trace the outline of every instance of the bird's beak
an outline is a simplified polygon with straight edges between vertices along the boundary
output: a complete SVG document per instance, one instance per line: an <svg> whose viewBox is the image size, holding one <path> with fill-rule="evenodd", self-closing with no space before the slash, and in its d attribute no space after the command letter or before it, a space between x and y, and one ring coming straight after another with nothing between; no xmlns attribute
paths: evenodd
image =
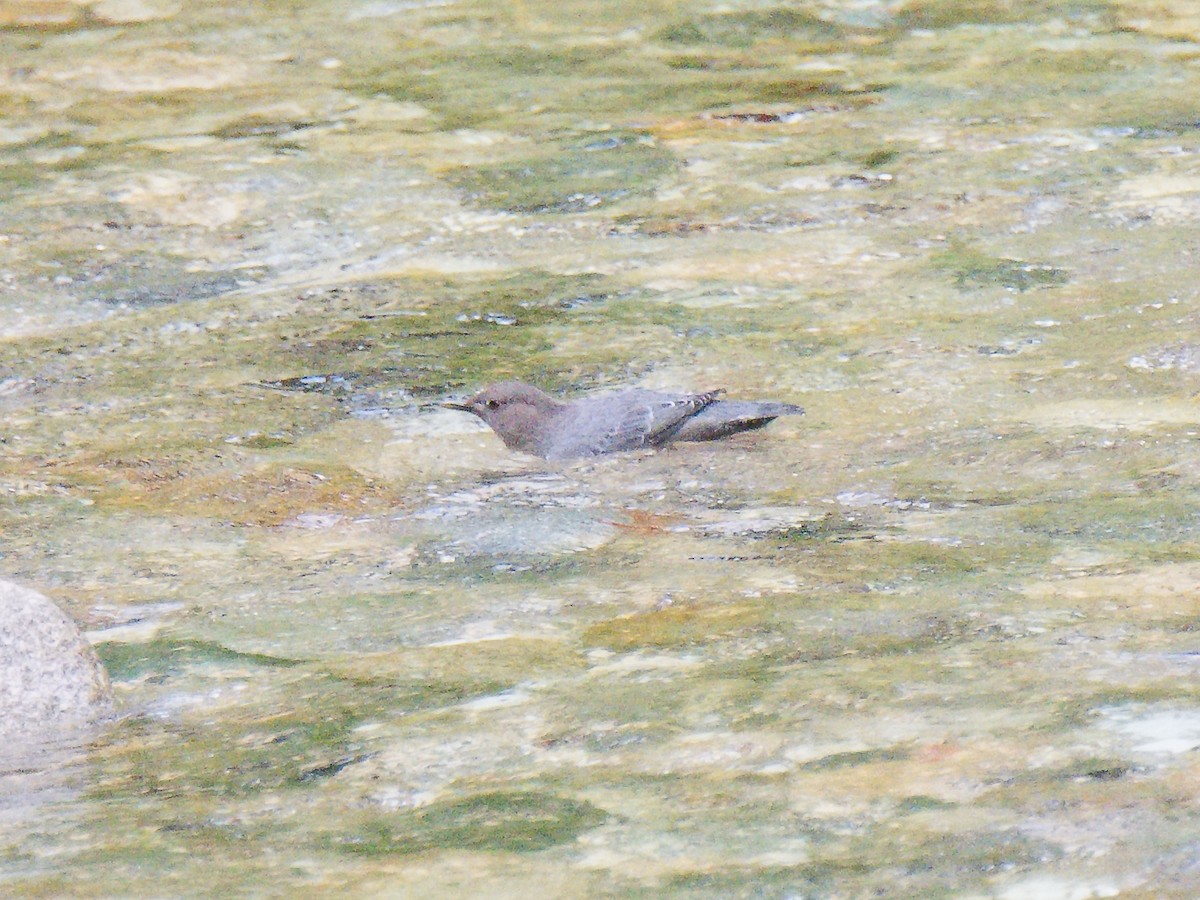
<svg viewBox="0 0 1200 900"><path fill-rule="evenodd" d="M472 407L468 402L454 401L445 401L440 404L443 408L468 412L474 412Z"/></svg>

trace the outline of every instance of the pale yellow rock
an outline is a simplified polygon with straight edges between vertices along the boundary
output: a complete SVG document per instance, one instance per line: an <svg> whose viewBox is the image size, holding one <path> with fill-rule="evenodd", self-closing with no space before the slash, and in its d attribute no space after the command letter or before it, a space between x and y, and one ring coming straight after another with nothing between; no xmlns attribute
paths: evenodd
<svg viewBox="0 0 1200 900"><path fill-rule="evenodd" d="M68 29L82 24L85 20L84 5L70 0L6 0L0 3L0 28L10 28L48 30Z"/></svg>
<svg viewBox="0 0 1200 900"><path fill-rule="evenodd" d="M94 15L103 22L115 24L123 24L144 22L164 19L174 17L181 9L183 4L169 0L101 0L91 8Z"/></svg>
<svg viewBox="0 0 1200 900"><path fill-rule="evenodd" d="M208 56L184 52L150 51L130 57L105 58L50 72L46 75L51 81L74 83L83 87L118 93L166 93L182 90L213 90L246 83L252 68L243 60L231 57Z"/></svg>
<svg viewBox="0 0 1200 900"><path fill-rule="evenodd" d="M125 205L150 214L163 223L177 225L197 225L214 229L237 221L251 204L251 198L243 193L217 192L194 177L171 171L160 171L143 175L121 188L111 193L110 197Z"/></svg>
<svg viewBox="0 0 1200 900"><path fill-rule="evenodd" d="M1158 173L1125 180L1117 188L1114 206L1121 208L1131 207L1151 211L1159 218L1177 219L1200 216L1200 176L1162 174Z"/></svg>
<svg viewBox="0 0 1200 900"><path fill-rule="evenodd" d="M1173 563L1121 574L1089 575L1050 581L1038 581L1021 589L1024 596L1044 602L1056 601L1073 605L1092 605L1115 604L1135 610L1140 609L1150 614L1195 614L1200 608L1200 563Z"/></svg>
<svg viewBox="0 0 1200 900"><path fill-rule="evenodd" d="M1080 400L1046 404L1021 410L1014 410L1014 418L1037 426L1063 428L1093 428L1105 430L1125 430L1142 431L1164 426L1187 425L1200 423L1200 405L1187 399L1165 398Z"/></svg>

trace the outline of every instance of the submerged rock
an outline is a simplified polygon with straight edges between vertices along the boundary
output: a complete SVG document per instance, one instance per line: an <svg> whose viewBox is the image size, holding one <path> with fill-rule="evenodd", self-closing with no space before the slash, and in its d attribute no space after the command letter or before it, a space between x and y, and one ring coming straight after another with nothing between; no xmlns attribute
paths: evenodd
<svg viewBox="0 0 1200 900"><path fill-rule="evenodd" d="M0 759L22 752L20 748L52 743L101 718L111 710L111 696L107 675L79 628L47 597L11 582L0 580L0 738L4 743Z"/></svg>

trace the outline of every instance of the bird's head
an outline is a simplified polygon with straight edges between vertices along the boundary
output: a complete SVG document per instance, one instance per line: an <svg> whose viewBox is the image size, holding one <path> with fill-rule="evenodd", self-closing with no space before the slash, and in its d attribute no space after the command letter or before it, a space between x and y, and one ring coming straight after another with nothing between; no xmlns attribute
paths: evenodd
<svg viewBox="0 0 1200 900"><path fill-rule="evenodd" d="M481 419L497 433L509 448L529 452L536 452L547 421L564 405L536 387L521 382L509 381L488 386L464 401L445 401L443 407L472 413Z"/></svg>

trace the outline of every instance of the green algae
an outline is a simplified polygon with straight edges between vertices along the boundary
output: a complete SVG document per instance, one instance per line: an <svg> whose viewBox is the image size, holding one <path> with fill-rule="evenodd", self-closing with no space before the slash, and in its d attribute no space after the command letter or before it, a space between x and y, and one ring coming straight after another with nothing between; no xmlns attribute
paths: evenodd
<svg viewBox="0 0 1200 900"><path fill-rule="evenodd" d="M1098 495L1090 498L1087 512L1064 508L1062 504L1042 503L1024 503L1013 515L1014 524L1029 534L1042 534L1057 538L1069 537L1097 543L1151 545L1162 544L1162 552L1154 555L1156 559L1172 558L1189 559L1200 534L1200 520L1190 503L1182 499L1176 502L1146 499L1135 495Z"/></svg>
<svg viewBox="0 0 1200 900"><path fill-rule="evenodd" d="M574 840L581 834L604 823L608 815L593 804L539 791L513 792L480 793L460 799L439 802L406 815L372 823L371 828L337 837L336 846L346 852L372 855L411 854L450 849L521 853L541 851Z"/></svg>
<svg viewBox="0 0 1200 900"><path fill-rule="evenodd" d="M821 771L846 767L908 759L912 752L903 748L889 748L879 750L855 751L830 755L805 764L802 769L806 771Z"/></svg>
<svg viewBox="0 0 1200 900"><path fill-rule="evenodd" d="M982 888L987 877L994 872L1029 866L1058 858L1061 854L1053 845L1012 835L996 838L982 833L968 836L927 835L912 842L890 842L888 857L876 859L862 852L882 836L872 834L847 841L835 858L806 864L755 869L731 867L715 872L695 872L673 877L669 888L674 896L710 896L714 893L732 897L787 897L798 891L825 893L842 892L851 886L859 890L887 895L891 889L890 879L902 878L927 896L949 896L953 883L970 883ZM955 870L955 876L947 878L947 868Z"/></svg>
<svg viewBox="0 0 1200 900"><path fill-rule="evenodd" d="M288 667L297 665L301 661L260 654L239 652L210 641L191 639L177 639L160 638L142 643L105 643L98 646L97 653L114 681L132 680L143 676L166 677L183 669L207 664L218 665L244 664L271 667Z"/></svg>
<svg viewBox="0 0 1200 900"><path fill-rule="evenodd" d="M1051 11L1035 0L971 0L962 3L956 0L910 0L900 6L893 19L895 25L905 28L939 29L956 27L962 25L995 25L1024 23L1051 15L1057 15L1069 20L1088 18L1098 22L1100 28L1113 26L1114 6L1107 0L1070 0L1066 3L1055 5Z"/></svg>
<svg viewBox="0 0 1200 900"><path fill-rule="evenodd" d="M753 607L722 606L702 608L677 607L615 619L593 625L581 635L585 645L606 647L613 650L626 651L641 647L680 647L720 640L748 627L755 627L762 619L761 611Z"/></svg>
<svg viewBox="0 0 1200 900"><path fill-rule="evenodd" d="M1066 269L1048 263L1013 259L993 259L965 248L949 250L935 261L936 265L951 272L957 287L964 289L997 286L1022 293L1034 289L1056 287L1066 284L1072 279Z"/></svg>
<svg viewBox="0 0 1200 900"><path fill-rule="evenodd" d="M852 107L869 103L881 86L849 87L828 78L780 78L761 56L733 48L719 49L716 56L660 58L592 42L563 51L549 51L537 45L459 48L452 52L413 54L409 66L372 67L368 60L355 60L345 76L344 87L362 96L381 94L401 102L418 104L434 113L433 121L415 120L410 127L449 130L512 124L515 134L564 144L554 159L535 152L537 171L548 177L583 179L587 170L601 164L596 157L572 153L573 146L595 143L596 137L580 133L580 117L574 112L580 91L585 91L591 122L600 117L631 130L665 114L687 116L741 105L808 101ZM628 152L607 154L608 165L625 169L631 181L662 174L653 156ZM530 118L520 110L529 102L535 103L540 129L529 132ZM513 177L517 174L494 166L492 178ZM439 80L414 75L413 71L438 71ZM776 52L785 58L797 48L788 44Z"/></svg>
<svg viewBox="0 0 1200 900"><path fill-rule="evenodd" d="M675 169L674 158L647 135L605 132L565 142L549 154L526 158L519 162L488 167L478 166L447 175L473 202L514 212L575 212L602 207L658 188Z"/></svg>
<svg viewBox="0 0 1200 900"><path fill-rule="evenodd" d="M902 798L898 807L904 812L912 814L919 814L923 812L944 810L953 808L953 805L937 798L924 795L914 795Z"/></svg>
<svg viewBox="0 0 1200 900"><path fill-rule="evenodd" d="M250 668L247 677L262 679L254 670L289 668L288 692L295 692L295 702L273 689L238 701L239 714L214 728L199 722L178 723L164 728L148 715L130 719L119 726L127 752L106 757L99 766L91 791L98 798L191 796L246 799L257 793L288 789L301 790L307 784L337 777L344 769L371 757L370 742L358 729L361 725L389 717L448 708L471 698L492 695L513 685L488 673L481 678L460 674L365 678L351 677L256 654L195 650L185 659L174 649L165 659L139 659L145 669L134 674L177 689L196 680L206 666L222 662L240 672Z"/></svg>
<svg viewBox="0 0 1200 900"><path fill-rule="evenodd" d="M654 34L653 38L667 43L682 44L715 44L738 48L748 48L762 41L783 40L792 43L804 41L830 41L842 37L845 32L837 25L805 10L786 7L779 7L736 13L712 14L665 27Z"/></svg>
<svg viewBox="0 0 1200 900"><path fill-rule="evenodd" d="M346 706L340 709L324 706L319 716L312 711L273 711L259 718L250 718L235 729L179 728L166 735L146 722L124 725L132 749L126 756L102 766L93 793L97 798L110 799L143 796L160 798L178 796L245 797L253 793L303 785L332 760L354 754L357 746L349 731L358 718Z"/></svg>

